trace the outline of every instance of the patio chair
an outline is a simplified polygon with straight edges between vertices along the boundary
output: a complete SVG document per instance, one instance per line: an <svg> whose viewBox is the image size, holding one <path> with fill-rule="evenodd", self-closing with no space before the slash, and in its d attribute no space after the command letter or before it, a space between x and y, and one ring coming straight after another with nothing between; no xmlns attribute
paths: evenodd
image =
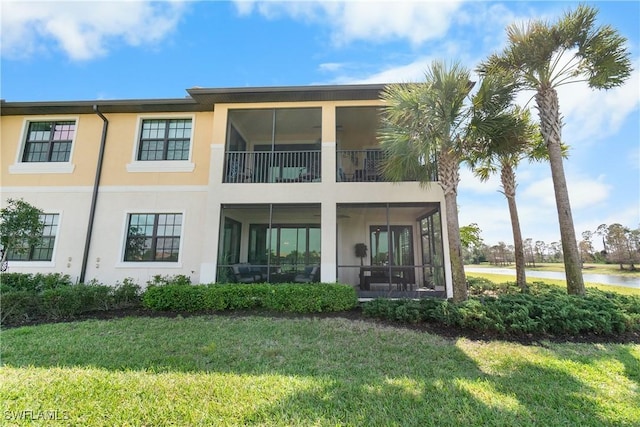
<svg viewBox="0 0 640 427"><path fill-rule="evenodd" d="M263 276L260 270L250 264L234 264L232 267L233 274L237 283L250 283L259 282L263 281Z"/></svg>
<svg viewBox="0 0 640 427"><path fill-rule="evenodd" d="M306 283L319 282L319 266L309 266L304 268L306 269L295 276L294 281L298 283Z"/></svg>
<svg viewBox="0 0 640 427"><path fill-rule="evenodd" d="M235 159L234 161L230 163L227 176L227 182L234 183L241 183L249 181L250 182L252 178L252 172L250 169L246 169L242 163L239 159Z"/></svg>
<svg viewBox="0 0 640 427"><path fill-rule="evenodd" d="M379 168L378 159L368 158L364 160L364 167L365 181L379 181L379 173L378 166Z"/></svg>
<svg viewBox="0 0 640 427"><path fill-rule="evenodd" d="M312 182L320 179L321 176L320 171L320 165L317 163L312 163L305 171L304 167L300 172L298 180L302 182Z"/></svg>

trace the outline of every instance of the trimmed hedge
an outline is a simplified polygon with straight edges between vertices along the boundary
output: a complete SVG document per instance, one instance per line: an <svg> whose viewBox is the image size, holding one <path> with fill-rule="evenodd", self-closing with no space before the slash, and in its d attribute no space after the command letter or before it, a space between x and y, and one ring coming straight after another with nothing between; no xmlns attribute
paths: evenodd
<svg viewBox="0 0 640 427"><path fill-rule="evenodd" d="M532 334L553 335L571 335L589 333L593 334L610 335L627 331L640 331L640 297L623 295L589 288L586 296L567 295L562 289L535 281L530 287L529 293L521 293L518 288L509 283L504 285L492 285L481 283L482 290L475 289L468 300L457 304L448 301L436 299L410 300L395 300L377 299L363 305L363 312L366 316L408 323L426 322L465 328L481 332L490 332L514 335ZM491 295L485 295L489 290Z"/></svg>
<svg viewBox="0 0 640 427"><path fill-rule="evenodd" d="M59 274L37 275L14 273L5 274L1 276L0 297L2 307L0 320L3 325L12 324L17 324L38 319L55 320L74 317L87 312L98 311L107 311L113 309L140 306L140 287L129 280L115 286L108 286L93 282L85 284L72 284L68 276Z"/></svg>
<svg viewBox="0 0 640 427"><path fill-rule="evenodd" d="M201 311L216 311L240 309L253 309L258 308L275 311L300 313L344 311L357 306L357 297L353 287L346 285L320 283L322 284L221 284L199 285L173 285L149 286L142 296L143 306L150 309L161 311L169 310L194 312Z"/></svg>

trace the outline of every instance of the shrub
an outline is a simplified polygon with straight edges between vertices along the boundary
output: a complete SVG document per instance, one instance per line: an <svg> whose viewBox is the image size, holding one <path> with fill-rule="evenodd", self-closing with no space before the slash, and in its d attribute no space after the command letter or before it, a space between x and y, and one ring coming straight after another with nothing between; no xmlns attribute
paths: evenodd
<svg viewBox="0 0 640 427"><path fill-rule="evenodd" d="M184 275L154 275L151 281L147 281L147 286L177 285L191 285L191 277Z"/></svg>
<svg viewBox="0 0 640 427"><path fill-rule="evenodd" d="M58 274L36 275L16 273L2 274L3 285L0 289L0 297L2 301L2 313L1 320L2 324L13 324L37 319L52 320L63 318L72 318L83 313L94 311L102 311L138 305L140 298L140 287L128 279L122 284L115 287L106 286L94 281L84 284L72 284L69 276Z"/></svg>
<svg viewBox="0 0 640 427"><path fill-rule="evenodd" d="M379 299L368 302L363 305L363 313L367 316L411 323L418 321L431 322L445 326L456 326L482 332L508 333L516 335L536 333L557 335L590 333L597 334L610 334L640 330L640 297L623 295L595 290L589 290L586 296L576 296L568 295L561 289L535 281L530 287L528 293L521 293L516 286L510 284L494 286L484 282L477 282L478 288L483 290L468 300L457 304L445 300L425 299L418 302L410 300L399 300L395 301ZM490 289L491 296L483 294ZM418 306L419 316L415 313Z"/></svg>
<svg viewBox="0 0 640 427"><path fill-rule="evenodd" d="M53 289L71 285L72 283L70 276L59 273L42 274L10 273L4 273L1 275L0 286L0 290L3 292L14 291L22 291L41 292L47 289Z"/></svg>
<svg viewBox="0 0 640 427"><path fill-rule="evenodd" d="M202 311L200 310L217 311L228 309L244 309L263 308L269 310L284 312L296 312L300 313L313 312L342 311L354 307L357 302L355 291L351 286L330 284L212 284L210 285L195 285L191 286L173 285L150 286L143 294L142 300L145 307L155 310Z"/></svg>
<svg viewBox="0 0 640 427"><path fill-rule="evenodd" d="M23 321L28 321L35 317L40 316L42 309L39 296L34 292L22 290L16 290L18 291L2 292L1 301L2 306L0 322L4 325L10 323L15 323Z"/></svg>
<svg viewBox="0 0 640 427"><path fill-rule="evenodd" d="M116 286L112 289L113 299L113 303L116 308L125 308L137 306L141 303L141 288L131 278L125 278L122 283L116 283Z"/></svg>

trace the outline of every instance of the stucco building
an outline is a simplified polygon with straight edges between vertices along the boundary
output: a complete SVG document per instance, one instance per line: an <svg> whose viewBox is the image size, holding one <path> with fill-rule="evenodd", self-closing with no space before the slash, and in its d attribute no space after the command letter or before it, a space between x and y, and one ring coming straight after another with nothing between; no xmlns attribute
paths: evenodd
<svg viewBox="0 0 640 427"><path fill-rule="evenodd" d="M388 183L378 168L384 157L376 137L382 103L379 98L383 85L232 88L191 88L184 99L109 100L50 102L1 102L2 204L9 198L21 198L44 210L45 234L41 244L23 255L12 255L8 271L36 273L60 272L82 281L95 279L107 285L130 277L142 285L155 275L188 275L194 283L237 281L308 281L339 282L353 285L362 296L395 293L406 295L439 291L451 297L451 287L443 193L438 184L422 188L417 181Z"/></svg>

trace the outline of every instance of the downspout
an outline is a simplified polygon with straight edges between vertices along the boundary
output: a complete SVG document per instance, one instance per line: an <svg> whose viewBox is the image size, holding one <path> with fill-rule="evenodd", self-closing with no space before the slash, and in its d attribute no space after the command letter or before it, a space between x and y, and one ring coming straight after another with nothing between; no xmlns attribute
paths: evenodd
<svg viewBox="0 0 640 427"><path fill-rule="evenodd" d="M92 234L97 202L98 193L101 175L104 154L106 142L107 131L109 123L107 119L99 110L97 104L92 107L94 111L103 121L103 126L99 152L93 189L87 230L79 282L84 284L86 273L89 253Z"/></svg>

